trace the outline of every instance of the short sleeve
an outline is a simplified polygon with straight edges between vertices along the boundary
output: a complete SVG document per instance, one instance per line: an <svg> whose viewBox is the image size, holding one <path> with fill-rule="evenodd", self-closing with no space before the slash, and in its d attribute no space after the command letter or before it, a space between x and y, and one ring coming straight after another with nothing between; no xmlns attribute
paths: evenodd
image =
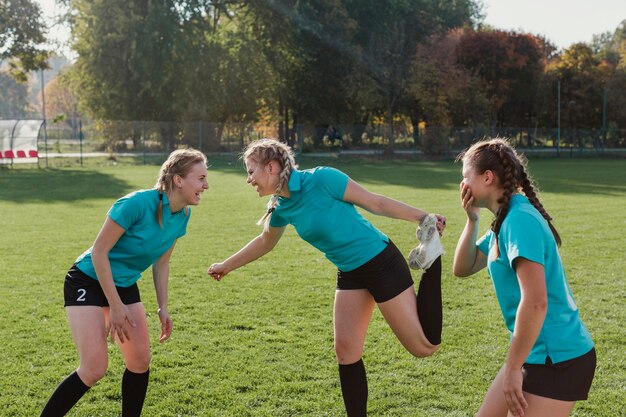
<svg viewBox="0 0 626 417"><path fill-rule="evenodd" d="M107 215L124 229L128 230L132 224L140 219L144 212L145 201L141 194L136 192L127 195L117 200L109 210Z"/></svg>
<svg viewBox="0 0 626 417"><path fill-rule="evenodd" d="M275 211L271 214L269 225L272 227L284 227L288 225L289 223L285 218Z"/></svg>
<svg viewBox="0 0 626 417"><path fill-rule="evenodd" d="M493 235L493 233L490 229L487 233L480 238L479 239L476 243L476 245L481 252L488 257L490 241Z"/></svg>
<svg viewBox="0 0 626 417"><path fill-rule="evenodd" d="M516 258L521 257L545 266L544 247L545 249L545 237L543 228L539 221L533 216L527 213L519 212L509 217L503 224L500 232L500 236L510 264L512 268Z"/></svg>
<svg viewBox="0 0 626 417"><path fill-rule="evenodd" d="M349 178L346 174L334 168L328 167L318 167L313 173L313 181L316 186L325 193L338 200L343 200L344 195L346 190Z"/></svg>

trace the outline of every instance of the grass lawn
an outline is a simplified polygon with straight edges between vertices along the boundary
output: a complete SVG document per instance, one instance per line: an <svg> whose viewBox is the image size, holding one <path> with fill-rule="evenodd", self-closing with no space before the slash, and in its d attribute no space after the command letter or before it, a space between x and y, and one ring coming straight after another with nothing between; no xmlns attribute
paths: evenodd
<svg viewBox="0 0 626 417"><path fill-rule="evenodd" d="M158 344L159 327L152 281L148 272L139 282L150 323L153 344L150 386L144 409L144 416L340 416L344 413L333 349L332 310L336 270L320 253L301 240L290 227L273 252L216 283L206 275L207 266L232 254L260 231L255 223L266 205L246 183L243 166L233 158L211 157L208 189L200 206L194 208L187 235L179 241L171 262L170 309L175 325L171 341ZM20 167L0 170L0 311L2 318L0 352L0 414L4 416L37 416L57 384L78 365L63 307L62 288L65 273L77 256L91 245L112 202L129 191L153 187L159 165L135 166L120 161L114 166L103 160L84 168L68 167L46 170ZM449 162L381 161L303 158L299 162L302 169L322 164L335 166L371 190L447 216L443 283L444 305L443 347L432 358L418 359L405 352L377 311L373 315L363 356L369 377L369 411L371 416L471 416L477 410L490 383L506 357L508 337L489 277L484 271L469 279L457 279L450 273L455 244L465 222L458 195L461 165ZM599 364L589 400L576 405L573 416L618 416L626 411L626 292L624 250L626 243L626 163L622 159L532 159L529 166L542 191L539 195L563 238L561 253L581 315L595 340ZM123 365L117 346L111 346L108 373L76 406L70 416L119 416ZM413 224L365 214L406 253L416 244ZM485 211L482 228L487 228L491 215Z"/></svg>

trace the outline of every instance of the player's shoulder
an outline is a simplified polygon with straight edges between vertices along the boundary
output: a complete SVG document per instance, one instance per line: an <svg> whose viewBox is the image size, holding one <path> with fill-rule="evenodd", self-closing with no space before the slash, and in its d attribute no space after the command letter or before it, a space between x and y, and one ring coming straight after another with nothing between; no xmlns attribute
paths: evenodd
<svg viewBox="0 0 626 417"><path fill-rule="evenodd" d="M338 169L333 167L327 166L319 166L314 168L303 171L308 173L314 180L331 180L339 178L343 178L347 176L347 175Z"/></svg>
<svg viewBox="0 0 626 417"><path fill-rule="evenodd" d="M157 190L153 189L146 189L144 190L138 190L131 192L120 198L116 202L117 205L121 204L127 206L143 206L148 205L152 202L158 200L158 194Z"/></svg>

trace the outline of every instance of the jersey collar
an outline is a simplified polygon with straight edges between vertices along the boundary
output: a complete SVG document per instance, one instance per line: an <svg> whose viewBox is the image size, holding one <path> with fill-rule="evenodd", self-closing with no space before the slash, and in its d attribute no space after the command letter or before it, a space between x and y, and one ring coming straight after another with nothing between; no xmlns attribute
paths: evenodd
<svg viewBox="0 0 626 417"><path fill-rule="evenodd" d="M301 182L302 172L296 169L294 169L291 173L288 185L290 193L291 192L296 191L300 191L301 189Z"/></svg>

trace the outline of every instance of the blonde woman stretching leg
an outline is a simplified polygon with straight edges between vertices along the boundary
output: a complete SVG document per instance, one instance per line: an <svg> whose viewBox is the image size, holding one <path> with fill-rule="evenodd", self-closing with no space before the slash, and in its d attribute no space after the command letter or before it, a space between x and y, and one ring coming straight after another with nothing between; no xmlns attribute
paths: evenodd
<svg viewBox="0 0 626 417"><path fill-rule="evenodd" d="M292 151L287 145L271 139L264 139L250 143L243 156L248 175L247 182L256 189L260 197L271 195L267 211L258 223L264 225L264 231L235 254L222 262L211 265L207 272L218 281L234 270L266 254L274 248L288 224L293 224L300 236L319 250L338 267L337 287L334 307L334 329L335 349L344 403L349 417L361 417L366 415L368 390L364 364L361 358L367 330L373 310L376 305L399 340L410 353L418 357L430 356L438 349L441 342L442 317L441 288L441 258L437 257L421 278L417 298L407 262L392 241L358 213L354 206L361 207L375 214L418 223L427 216L427 212L381 195L371 193L340 171L329 167L320 167L301 171L296 168ZM445 217L437 215L437 223L431 226L441 233L445 224Z"/></svg>

